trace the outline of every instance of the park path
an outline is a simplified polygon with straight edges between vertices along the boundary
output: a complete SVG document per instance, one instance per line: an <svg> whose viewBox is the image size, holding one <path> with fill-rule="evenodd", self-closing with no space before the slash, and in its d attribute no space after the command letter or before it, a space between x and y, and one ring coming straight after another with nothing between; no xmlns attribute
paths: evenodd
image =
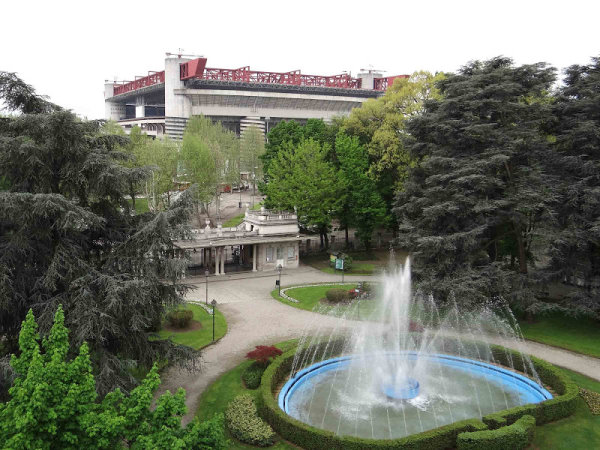
<svg viewBox="0 0 600 450"><path fill-rule="evenodd" d="M166 370L161 377L163 381L159 390L159 394L167 390L173 392L180 387L185 388L188 413L184 418L184 424L193 418L202 392L222 374L232 369L245 359L245 354L257 345L272 344L285 340L300 337L304 330L318 322L319 326L334 328L338 319L291 307L273 299L270 295L271 290L275 288L276 273L246 274L227 275L209 278L209 299L216 299L220 311L225 315L228 326L227 334L215 344L204 349L202 355L201 372L192 372L172 367ZM530 354L596 379L600 381L600 359L586 356L565 350L533 342L527 340L524 350ZM302 264L301 268L283 271L281 285L286 286L316 282L342 281L340 276L328 274ZM196 289L189 291L187 298L193 301L205 301L205 286L203 278L186 280L196 285ZM344 280L350 282L374 279L368 276L346 276Z"/></svg>

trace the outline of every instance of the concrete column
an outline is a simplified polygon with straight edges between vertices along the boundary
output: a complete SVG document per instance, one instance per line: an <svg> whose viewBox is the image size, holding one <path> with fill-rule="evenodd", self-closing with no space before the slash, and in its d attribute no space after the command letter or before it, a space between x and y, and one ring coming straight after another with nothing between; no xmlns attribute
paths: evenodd
<svg viewBox="0 0 600 450"><path fill-rule="evenodd" d="M141 118L145 117L145 111L146 101L145 97L141 96L137 96L139 97L136 97L136 112L135 114L136 118Z"/></svg>
<svg viewBox="0 0 600 450"><path fill-rule="evenodd" d="M214 259L215 265L215 275L220 275L220 269L219 252L219 248L217 247L215 247L215 261Z"/></svg>
<svg viewBox="0 0 600 450"><path fill-rule="evenodd" d="M255 244L253 246L253 272L256 272L257 270L257 266L258 250L258 246L259 245Z"/></svg>
<svg viewBox="0 0 600 450"><path fill-rule="evenodd" d="M226 249L225 247L221 247L221 274L225 274L225 265L226 253Z"/></svg>

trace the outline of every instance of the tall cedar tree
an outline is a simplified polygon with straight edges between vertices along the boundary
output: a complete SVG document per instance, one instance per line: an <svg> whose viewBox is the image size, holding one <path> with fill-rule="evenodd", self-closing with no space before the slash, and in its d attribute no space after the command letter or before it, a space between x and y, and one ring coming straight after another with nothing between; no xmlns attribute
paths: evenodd
<svg viewBox="0 0 600 450"><path fill-rule="evenodd" d="M453 290L461 303L480 302L498 295L508 296L520 308L532 310L536 304L534 295L536 277L533 268L533 239L555 196L553 185L542 169L542 164L549 155L548 138L540 130L548 122L551 115L551 107L546 94L555 78L554 70L541 63L514 67L510 59L500 57L484 62L473 62L438 83L443 99L425 102L425 113L409 121L408 130L415 140L410 147L411 156L420 163L412 171L397 199L396 211L400 224L400 244L415 256L416 279L422 289L433 294L443 302Z"/></svg>
<svg viewBox="0 0 600 450"><path fill-rule="evenodd" d="M77 349L85 340L89 345L97 375L98 392L104 393L117 386L129 388L135 380L128 374L132 365L150 365L159 358L175 362L192 361L194 354L190 349L177 346L167 341L149 341L150 330L156 327L166 309L180 304L187 286L179 283L186 262L175 257L171 238L184 230L180 225L186 221L189 201L187 195L169 210L159 214L132 216L125 198L132 177L137 177L138 169L125 167L119 162L126 156L116 147L126 144L125 137L99 133L99 123L80 120L67 110L48 111L43 101L37 111L30 106L37 102L25 100L21 115L3 119L0 125L0 171L11 188L0 193L0 332L6 352L15 352L21 322L31 307L37 315L43 335L49 331L58 303L63 305L67 323L73 334L72 346ZM24 97L35 95L29 86L22 93Z"/></svg>
<svg viewBox="0 0 600 450"><path fill-rule="evenodd" d="M551 262L549 268L553 279L561 282L565 281L581 288L572 291L567 302L561 305L566 312L579 313L600 317L600 57L592 58L592 63L584 66L574 65L567 69L563 87L559 90L554 110L556 117L556 145L558 157L554 168L560 180L560 197L556 207L559 232L550 247Z"/></svg>

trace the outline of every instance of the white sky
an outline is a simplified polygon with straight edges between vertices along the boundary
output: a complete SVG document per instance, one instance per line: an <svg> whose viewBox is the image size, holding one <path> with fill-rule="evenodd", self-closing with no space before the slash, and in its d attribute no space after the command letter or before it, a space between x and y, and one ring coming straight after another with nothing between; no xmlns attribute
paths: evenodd
<svg viewBox="0 0 600 450"><path fill-rule="evenodd" d="M0 20L0 70L16 72L41 94L49 95L52 101L89 118L102 118L104 114L103 85L105 79L131 79L148 71L164 69L165 52L176 52L179 47L187 53L201 54L208 58L207 67L234 68L249 65L255 70L282 71L300 69L303 73L329 75L350 69L354 73L370 65L391 75L409 73L421 69L432 71L454 71L469 61L503 55L513 57L518 64L545 61L560 69L573 64L587 64L591 56L600 56L600 3L596 0L542 1L532 0L469 1L465 0L385 1L359 1L220 0L202 1L155 0L51 1L4 0Z"/></svg>

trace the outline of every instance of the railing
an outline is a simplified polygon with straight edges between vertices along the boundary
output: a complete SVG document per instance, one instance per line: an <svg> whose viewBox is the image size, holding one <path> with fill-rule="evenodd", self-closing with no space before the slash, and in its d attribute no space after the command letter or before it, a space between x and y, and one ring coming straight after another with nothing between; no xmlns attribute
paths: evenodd
<svg viewBox="0 0 600 450"><path fill-rule="evenodd" d="M374 81L374 90L381 91L386 91L389 87L393 85L394 80L398 78L408 78L411 76L407 75L399 75L397 76L386 77L380 78L375 78Z"/></svg>
<svg viewBox="0 0 600 450"><path fill-rule="evenodd" d="M342 74L330 76L308 75L301 74L299 70L284 72L266 72L250 70L249 66L233 69L207 68L203 67L206 61L205 57L181 64L180 77L183 80L195 78L198 79L224 81L252 83L277 84L303 86L330 87L352 89L361 89L361 79L357 78L353 78L347 74Z"/></svg>
<svg viewBox="0 0 600 450"><path fill-rule="evenodd" d="M247 216L259 221L264 221L287 220L297 220L297 214L285 211L264 210L248 211Z"/></svg>
<svg viewBox="0 0 600 450"><path fill-rule="evenodd" d="M147 76L138 78L133 81L123 83L125 84L115 85L114 88L114 96L133 91L146 87L165 82L165 71L160 72L150 72Z"/></svg>

